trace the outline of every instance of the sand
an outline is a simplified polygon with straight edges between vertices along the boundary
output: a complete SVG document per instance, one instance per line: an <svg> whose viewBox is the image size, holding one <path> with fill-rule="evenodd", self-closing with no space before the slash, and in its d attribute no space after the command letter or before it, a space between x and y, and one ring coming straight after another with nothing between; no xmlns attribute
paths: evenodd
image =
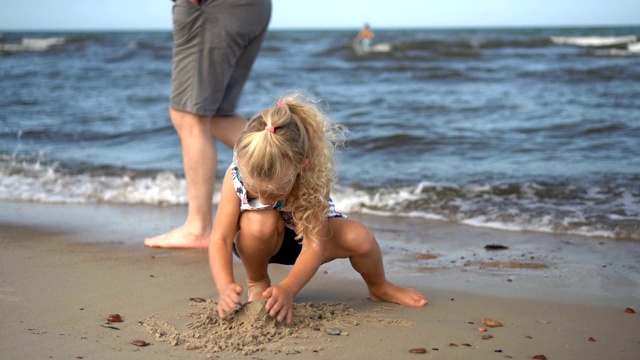
<svg viewBox="0 0 640 360"><path fill-rule="evenodd" d="M182 222L186 208L114 205L50 205L26 203L0 203L0 359L104 359L125 358L148 359L279 359L286 356L301 359L531 359L538 354L550 359L637 359L640 352L640 317L629 309L640 311L640 243L532 233L501 232L416 219L396 219L365 216L357 217L373 229L383 249L388 277L394 282L415 287L426 295L430 303L422 309L369 301L365 286L345 261L325 264L296 298L293 325L278 324L266 316L260 303L245 304L230 320L220 320L215 313L215 290L208 267L206 251L147 249L142 244L142 239ZM289 267L275 265L271 269L274 282L285 276ZM482 323L483 317L499 321L503 326L490 328ZM118 313L124 321L107 323L108 315ZM236 262L236 276L242 283L245 274ZM149 343L143 347L130 344L135 338ZM507 249L487 250L486 245L500 245Z"/></svg>

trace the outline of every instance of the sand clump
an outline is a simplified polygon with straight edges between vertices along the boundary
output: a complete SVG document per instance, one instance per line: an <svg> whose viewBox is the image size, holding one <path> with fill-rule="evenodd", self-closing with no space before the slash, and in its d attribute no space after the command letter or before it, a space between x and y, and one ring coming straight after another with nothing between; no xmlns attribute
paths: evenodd
<svg viewBox="0 0 640 360"><path fill-rule="evenodd" d="M187 324L185 331L180 331L165 321L152 317L138 322L160 341L167 342L174 346L181 346L189 350L197 350L208 353L229 352L237 352L246 355L261 351L269 351L277 353L297 353L305 351L321 351L321 345L316 341L314 347L308 348L299 345L301 340L327 337L326 328L341 328L344 335L348 335L348 331L344 331L345 327L356 326L362 321L367 319L342 303L294 303L293 311L294 319L291 325L277 322L268 315L264 307L265 301L244 303L226 319L221 319L217 313L217 303L210 299L203 302L193 302L189 304L199 309L187 312L183 316L194 320ZM296 339L297 347L283 346L284 341L291 338ZM391 323L379 318L374 318L373 323Z"/></svg>

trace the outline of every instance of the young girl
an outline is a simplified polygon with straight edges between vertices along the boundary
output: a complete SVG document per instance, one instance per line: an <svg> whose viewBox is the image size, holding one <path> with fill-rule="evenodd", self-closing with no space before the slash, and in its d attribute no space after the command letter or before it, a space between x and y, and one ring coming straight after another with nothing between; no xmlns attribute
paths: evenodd
<svg viewBox="0 0 640 360"><path fill-rule="evenodd" d="M364 279L372 299L414 306L425 306L428 300L416 290L397 286L387 281L384 271L381 250L372 232L365 226L335 211L334 205L329 196L331 187L336 181L334 162L334 144L341 136L341 128L330 122L317 106L300 94L293 94L279 100L276 106L263 111L251 119L234 148L234 160L225 174L209 247L210 266L219 296L218 313L223 318L237 308L243 288L235 282L232 263L232 251L240 258L246 270L248 301L267 300L265 307L271 317L291 324L293 299L315 274L321 264L340 258L348 258L354 268ZM268 272L268 263L293 265L291 272L278 284L272 287Z"/></svg>

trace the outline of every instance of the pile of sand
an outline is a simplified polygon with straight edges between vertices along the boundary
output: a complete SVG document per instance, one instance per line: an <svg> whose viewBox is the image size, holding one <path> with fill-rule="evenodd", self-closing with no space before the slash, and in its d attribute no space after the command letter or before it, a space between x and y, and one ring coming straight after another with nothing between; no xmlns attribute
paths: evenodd
<svg viewBox="0 0 640 360"><path fill-rule="evenodd" d="M209 353L232 351L247 355L260 351L270 351L278 353L297 353L305 351L319 351L323 349L315 342L315 348L306 348L299 345L301 340L338 335L348 335L347 328L358 325L362 321L371 320L376 323L396 323L398 321L367 317L358 314L344 303L305 303L293 304L294 321L290 326L277 322L269 316L264 308L265 301L243 303L236 312L226 319L221 319L217 313L217 303L211 300L201 302L191 302L191 306L200 307L195 311L188 312L183 315L195 320L187 324L185 331L179 331L165 321L152 317L139 322L159 341L168 342L175 346L181 345L190 350L194 349ZM285 346L279 341L286 338L295 338L298 346L293 348Z"/></svg>

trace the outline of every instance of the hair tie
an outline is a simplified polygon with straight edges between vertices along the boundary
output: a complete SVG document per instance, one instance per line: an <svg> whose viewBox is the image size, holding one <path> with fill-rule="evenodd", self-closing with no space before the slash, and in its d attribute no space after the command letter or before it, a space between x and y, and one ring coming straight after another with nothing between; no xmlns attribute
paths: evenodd
<svg viewBox="0 0 640 360"><path fill-rule="evenodd" d="M273 133L275 132L275 128L274 127L270 125L266 125L264 129L265 130L270 132Z"/></svg>
<svg viewBox="0 0 640 360"><path fill-rule="evenodd" d="M281 107L281 106L285 106L288 105L284 102L277 102L276 106Z"/></svg>

